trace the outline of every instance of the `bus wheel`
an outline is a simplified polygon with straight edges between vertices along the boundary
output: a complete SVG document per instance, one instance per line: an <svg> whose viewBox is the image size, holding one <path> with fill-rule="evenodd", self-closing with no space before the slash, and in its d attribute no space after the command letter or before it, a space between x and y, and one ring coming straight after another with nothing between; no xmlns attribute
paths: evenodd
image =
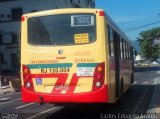
<svg viewBox="0 0 160 119"><path fill-rule="evenodd" d="M121 83L120 87L121 85L120 90L120 97L117 102L118 106L119 105L123 104L124 99L123 92L124 87L123 84L123 79L121 79Z"/></svg>
<svg viewBox="0 0 160 119"><path fill-rule="evenodd" d="M132 73L131 76L131 84L135 83L134 82L134 73Z"/></svg>

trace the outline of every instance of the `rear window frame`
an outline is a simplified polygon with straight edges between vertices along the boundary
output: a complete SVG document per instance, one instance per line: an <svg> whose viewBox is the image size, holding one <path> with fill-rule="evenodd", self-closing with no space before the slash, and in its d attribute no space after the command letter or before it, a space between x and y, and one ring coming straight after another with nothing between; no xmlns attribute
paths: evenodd
<svg viewBox="0 0 160 119"><path fill-rule="evenodd" d="M42 46L43 48L43 46L47 47L51 47L52 45L52 47L63 46L71 46L82 45L91 44L97 41L97 17L95 13L76 13L70 14L72 13L67 13L65 14L57 14L40 16L29 17L27 20L27 41L28 45L33 46ZM93 42L86 43L76 44L74 43L70 44L55 44L57 45L53 44L48 45L50 44L45 45L47 44L43 45L44 44L33 44L29 42L29 20L32 18L36 18L50 16L54 16L55 15L72 15L70 16L75 15L93 15L94 17L94 22L95 26L94 24L95 30L95 39L91 41Z"/></svg>

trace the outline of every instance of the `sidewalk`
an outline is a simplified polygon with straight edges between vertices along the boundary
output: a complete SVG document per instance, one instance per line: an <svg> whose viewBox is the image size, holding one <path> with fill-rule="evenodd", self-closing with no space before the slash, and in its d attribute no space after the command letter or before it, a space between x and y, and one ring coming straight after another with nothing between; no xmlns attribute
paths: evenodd
<svg viewBox="0 0 160 119"><path fill-rule="evenodd" d="M154 90L153 94L149 107L147 111L147 114L152 114L156 117L152 119L160 119L160 77L158 78L157 79L157 83L154 85L156 85Z"/></svg>

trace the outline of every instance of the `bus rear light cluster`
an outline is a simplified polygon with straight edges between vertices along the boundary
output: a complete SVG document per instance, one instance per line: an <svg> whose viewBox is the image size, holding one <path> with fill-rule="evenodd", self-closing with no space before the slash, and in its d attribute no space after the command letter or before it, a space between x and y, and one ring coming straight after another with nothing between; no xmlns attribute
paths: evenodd
<svg viewBox="0 0 160 119"><path fill-rule="evenodd" d="M105 16L105 12L103 11L99 11L99 16Z"/></svg>
<svg viewBox="0 0 160 119"><path fill-rule="evenodd" d="M97 81L96 84L97 87L100 87L101 86L101 82Z"/></svg>
<svg viewBox="0 0 160 119"><path fill-rule="evenodd" d="M32 91L34 91L33 83L30 70L27 66L24 65L22 66L23 70L23 75L24 87L29 90Z"/></svg>
<svg viewBox="0 0 160 119"><path fill-rule="evenodd" d="M27 16L22 16L21 18L21 22L24 22L27 18Z"/></svg>
<svg viewBox="0 0 160 119"><path fill-rule="evenodd" d="M93 85L92 90L95 91L101 88L104 83L105 71L105 63L100 63L100 65L99 63L95 69L94 74Z"/></svg>

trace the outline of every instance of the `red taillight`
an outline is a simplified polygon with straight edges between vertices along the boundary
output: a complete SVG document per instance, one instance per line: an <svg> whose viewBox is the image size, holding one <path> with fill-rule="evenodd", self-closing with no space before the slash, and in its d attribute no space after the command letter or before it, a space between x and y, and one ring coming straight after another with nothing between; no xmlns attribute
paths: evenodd
<svg viewBox="0 0 160 119"><path fill-rule="evenodd" d="M94 75L93 84L92 90L95 91L101 88L104 83L105 73L105 63L101 63L97 65L95 69Z"/></svg>
<svg viewBox="0 0 160 119"><path fill-rule="evenodd" d="M29 90L32 91L34 91L33 83L30 70L27 66L23 65L22 68L23 66L23 75L24 87Z"/></svg>
<svg viewBox="0 0 160 119"><path fill-rule="evenodd" d="M105 16L105 12L103 11L99 11L99 16Z"/></svg>
<svg viewBox="0 0 160 119"><path fill-rule="evenodd" d="M25 21L25 16L22 16L21 19L22 22Z"/></svg>
<svg viewBox="0 0 160 119"><path fill-rule="evenodd" d="M27 16L22 16L21 18L21 22L25 21L27 18Z"/></svg>

